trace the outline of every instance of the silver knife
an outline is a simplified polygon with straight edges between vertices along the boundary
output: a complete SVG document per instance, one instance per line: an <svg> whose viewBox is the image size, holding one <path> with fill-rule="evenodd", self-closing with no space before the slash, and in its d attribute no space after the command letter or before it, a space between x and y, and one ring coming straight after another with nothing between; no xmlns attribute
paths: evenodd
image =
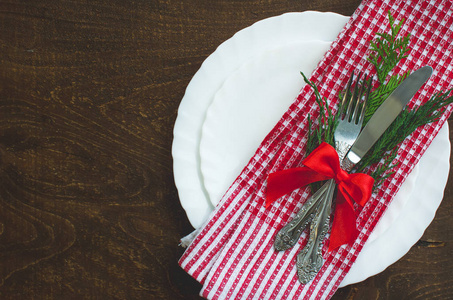
<svg viewBox="0 0 453 300"><path fill-rule="evenodd" d="M342 163L342 168L350 171L353 166L358 163L382 135L385 131L401 112L405 108L407 104L432 74L433 69L429 66L425 66L410 74L391 94L381 105L376 111L363 129L355 142L349 151ZM311 247L316 250L314 258L309 251L303 250L297 255L297 268L299 280L305 284L312 280L322 266L322 241L328 230L329 223L327 220L330 215L332 195L329 195L327 201L328 205L324 205L319 215L321 219L317 221L323 228L319 229L321 235L314 240L315 245Z"/></svg>
<svg viewBox="0 0 453 300"><path fill-rule="evenodd" d="M417 70L411 74L399 85L376 111L363 129L355 142L349 151L345 159L350 161L353 165L351 167L359 162L401 112L407 104L431 75L433 70L431 66L426 66Z"/></svg>

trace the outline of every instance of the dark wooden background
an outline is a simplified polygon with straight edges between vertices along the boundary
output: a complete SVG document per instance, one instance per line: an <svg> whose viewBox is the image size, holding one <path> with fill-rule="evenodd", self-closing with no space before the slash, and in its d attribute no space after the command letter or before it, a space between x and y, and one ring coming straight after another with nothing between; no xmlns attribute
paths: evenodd
<svg viewBox="0 0 453 300"><path fill-rule="evenodd" d="M177 262L183 251L178 245L179 238L192 230L179 201L173 178L171 150L173 129L178 107L187 85L205 58L234 33L262 19L292 11L318 10L350 15L359 4L359 0L277 0L273 1L149 0L126 1L122 0L71 0L38 1L0 0L0 299L197 299L200 286L178 267ZM441 207L422 239L399 261L380 274L361 283L338 290L333 299L453 299L452 191L453 183L449 181Z"/></svg>

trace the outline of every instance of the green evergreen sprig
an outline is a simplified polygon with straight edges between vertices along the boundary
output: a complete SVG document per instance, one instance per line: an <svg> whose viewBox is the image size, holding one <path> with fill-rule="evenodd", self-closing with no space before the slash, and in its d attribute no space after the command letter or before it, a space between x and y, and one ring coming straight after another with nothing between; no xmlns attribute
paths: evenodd
<svg viewBox="0 0 453 300"><path fill-rule="evenodd" d="M361 172L368 166L378 163L388 154L398 148L399 144L419 127L437 121L444 110L446 106L453 103L453 97L452 93L453 89L446 92L440 92L435 94L425 103L416 108L403 110L401 113L384 133L381 137L365 156L357 165L354 169L358 172ZM393 168L394 166L391 161L384 160L382 167L389 170ZM376 174L372 173L370 175L376 179L379 179L382 174L379 170Z"/></svg>
<svg viewBox="0 0 453 300"><path fill-rule="evenodd" d="M401 61L408 56L410 38L410 34L400 37L399 35L401 28L404 23L404 19L400 22L396 24L394 18L389 10L388 15L390 28L389 33L376 33L376 39L370 42L370 54L367 60L374 65L379 84L377 88L372 91L367 108L364 124L365 125L377 109L383 102L396 88L410 73L410 71L400 76L399 74L388 75L397 65Z"/></svg>
<svg viewBox="0 0 453 300"><path fill-rule="evenodd" d="M336 119L329 106L326 98L321 96L317 87L317 86L306 77L302 71L301 73L305 82L312 87L315 95L315 99L319 107L318 126L316 127L312 125L314 125L310 115L308 115L308 128L307 153L311 152L323 142L329 143L330 145L334 146L334 132L339 121Z"/></svg>
<svg viewBox="0 0 453 300"><path fill-rule="evenodd" d="M394 67L403 59L407 57L407 53L409 49L410 33L402 37L398 37L401 28L404 23L404 19L399 23L395 25L395 20L390 11L389 10L388 15L390 27L390 33L385 32L383 33L375 33L379 38L370 42L371 53L367 59L376 67L378 80L380 84L385 84L387 76Z"/></svg>
<svg viewBox="0 0 453 300"><path fill-rule="evenodd" d="M355 167L354 171L358 172L367 171L375 180L375 189L392 175L395 165L394 161L397 156L399 146L404 139L411 134L419 127L437 121L447 105L453 103L452 89L448 91L436 93L424 104L412 109L404 109L376 143ZM390 33L377 33L377 39L369 43L371 51L368 60L374 65L378 81L377 85L370 95L363 127L382 103L399 85L410 74L410 70L402 75L390 73L398 63L406 57L409 49L410 35L399 37L400 30L405 20L397 24L389 11L389 17ZM309 127L307 147L307 153L311 153L323 140L334 146L334 132L338 123L329 106L326 98L321 96L318 89L314 83L309 81L302 72L305 82L313 88L317 103L320 109L317 127L309 116Z"/></svg>
<svg viewBox="0 0 453 300"><path fill-rule="evenodd" d="M363 125L367 125L366 124L375 112L379 107L387 98L402 82L410 73L409 71L401 76L397 74L390 77L386 83L387 84L381 84L374 90L370 94L365 115L364 121Z"/></svg>

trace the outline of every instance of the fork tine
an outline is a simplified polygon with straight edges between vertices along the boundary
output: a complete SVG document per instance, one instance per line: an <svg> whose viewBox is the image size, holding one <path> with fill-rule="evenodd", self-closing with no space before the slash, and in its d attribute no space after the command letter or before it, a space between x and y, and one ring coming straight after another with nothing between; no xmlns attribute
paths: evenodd
<svg viewBox="0 0 453 300"><path fill-rule="evenodd" d="M354 100L355 104L355 106L353 114L351 118L351 121L357 124L358 124L360 117L360 115L358 115L359 110L359 106L360 107L364 105L361 105L361 100L363 96L365 87L365 84L361 84L359 93L358 94ZM360 81L360 77L357 82L357 85L359 85ZM364 77L364 81L367 76L365 73Z"/></svg>
<svg viewBox="0 0 453 300"><path fill-rule="evenodd" d="M367 104L371 89L372 85L372 81L373 80L369 79L367 89L365 96L365 98L363 102L362 108L359 119L359 124L362 124L365 116Z"/></svg>
<svg viewBox="0 0 453 300"><path fill-rule="evenodd" d="M350 98L347 110L345 114L345 119L349 121L352 120L351 117L351 113L353 112L354 104L356 101L358 95L357 95L359 87L358 87L361 76L361 72L360 72L355 83L352 94Z"/></svg>
<svg viewBox="0 0 453 300"><path fill-rule="evenodd" d="M339 108L338 117L339 115L340 119L343 119L342 116L344 112L345 108L346 105L348 101L348 97L350 92L350 87L351 87L354 75L354 70L352 70L351 73L350 77L348 81L347 86L345 90L345 94L344 94Z"/></svg>

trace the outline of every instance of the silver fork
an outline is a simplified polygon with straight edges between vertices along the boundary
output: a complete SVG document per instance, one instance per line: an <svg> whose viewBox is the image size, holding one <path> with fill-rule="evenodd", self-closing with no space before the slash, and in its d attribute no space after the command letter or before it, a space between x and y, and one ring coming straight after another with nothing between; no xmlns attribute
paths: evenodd
<svg viewBox="0 0 453 300"><path fill-rule="evenodd" d="M338 123L334 136L336 143L336 148L342 161L349 148L357 137L360 130L361 123L349 122L353 114L357 115L358 111L359 105L356 105L362 97L363 89L358 92L358 79L352 92L351 88L353 81L353 72L352 72L345 91L343 98L336 116ZM328 191L329 185L332 190L333 186L329 181L325 184L309 198L292 220L277 233L274 243L274 248L278 251L283 251L289 249L295 245L306 227L314 218L320 201ZM363 115L363 108L359 115Z"/></svg>
<svg viewBox="0 0 453 300"><path fill-rule="evenodd" d="M347 169L343 162L347 153L359 135L363 122L367 103L371 87L371 79L368 84L362 83L359 91L361 76L359 73L353 92L349 98L348 96L353 78L353 73L352 73L338 113L339 118L337 127L334 133L335 147L339 157L342 168ZM332 178L324 185L327 186L326 191L320 199L319 203L316 207L315 213L310 226L310 234L308 243L297 256L297 267L299 280L305 284L311 281L319 271L322 265L322 243L329 229L331 209L335 186L335 182ZM349 101L348 108L344 109ZM361 101L362 97L365 100Z"/></svg>

